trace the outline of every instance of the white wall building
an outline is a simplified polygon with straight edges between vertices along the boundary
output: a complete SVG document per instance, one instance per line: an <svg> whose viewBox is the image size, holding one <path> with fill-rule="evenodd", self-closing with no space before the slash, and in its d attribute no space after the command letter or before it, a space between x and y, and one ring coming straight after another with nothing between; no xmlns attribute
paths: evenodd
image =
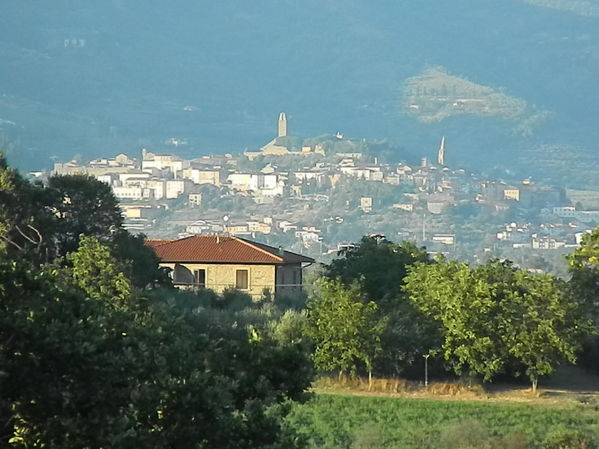
<svg viewBox="0 0 599 449"><path fill-rule="evenodd" d="M169 154L161 155L155 154L142 149L143 158L142 161L142 171L152 171L153 169L164 170L169 170L176 179L182 170L189 167L190 162L186 160L182 160L179 156Z"/></svg>
<svg viewBox="0 0 599 449"><path fill-rule="evenodd" d="M126 200L141 200L143 197L143 188L138 186L116 186L112 188L114 194L117 199Z"/></svg>
<svg viewBox="0 0 599 449"><path fill-rule="evenodd" d="M166 195L165 195L167 199L175 199L186 192L187 188L186 187L188 181L184 180L165 180L166 186Z"/></svg>
<svg viewBox="0 0 599 449"><path fill-rule="evenodd" d="M187 168L182 171L182 177L186 179L190 179L194 184L211 184L216 186L220 186L220 172L217 170L203 170L195 168Z"/></svg>

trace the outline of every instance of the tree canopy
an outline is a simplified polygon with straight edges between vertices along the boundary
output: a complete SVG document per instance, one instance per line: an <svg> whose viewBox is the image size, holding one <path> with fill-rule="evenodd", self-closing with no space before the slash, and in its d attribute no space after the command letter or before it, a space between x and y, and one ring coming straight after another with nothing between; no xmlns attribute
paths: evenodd
<svg viewBox="0 0 599 449"><path fill-rule="evenodd" d="M360 242L340 251L337 258L325 267L325 276L331 279L340 279L344 284L348 285L354 282L358 282L362 285L364 293L375 302L379 302L385 299L399 296L402 292L401 287L409 266L417 262L428 262L430 259L425 249L421 248L410 242L394 243L379 235L362 237Z"/></svg>
<svg viewBox="0 0 599 449"><path fill-rule="evenodd" d="M565 361L574 362L583 337L591 331L591 323L585 319L578 304L569 300L561 282L548 275L535 275L516 268L506 261L491 260L485 264L471 269L464 263L446 262L429 265L417 264L406 278L405 290L409 295L411 300L424 314L433 318L440 324L443 340L439 349L444 359L456 373L477 374L488 380L505 371L508 366L516 369L515 374L519 373L519 366L529 378L535 390L539 376L552 373L559 363Z"/></svg>
<svg viewBox="0 0 599 449"><path fill-rule="evenodd" d="M324 276L331 280L337 280L347 286L357 285L364 296L377 304L377 312L380 319L384 318L385 324L381 337L381 348L374 362L374 370L379 375L394 376L411 372L414 363L435 346L439 338L437 327L431 319L425 316L406 300L402 287L410 266L416 263L432 263L426 250L410 242L395 243L380 235L363 236L358 243L340 251L337 258L325 267Z"/></svg>
<svg viewBox="0 0 599 449"><path fill-rule="evenodd" d="M375 357L381 349L380 338L385 325L384 320L379 317L376 303L367 300L357 284L347 287L337 280L330 281L324 280L319 284L318 293L308 303L308 334L315 342L315 349L313 357L317 367L325 371L339 371L339 375L344 374L356 375L360 368L365 368L371 376Z"/></svg>
<svg viewBox="0 0 599 449"><path fill-rule="evenodd" d="M572 252L567 258L569 270L571 274L571 278L569 285L572 291L572 299L582 302L587 312L594 318L598 318L599 310L599 226L590 233L583 236L579 247Z"/></svg>
<svg viewBox="0 0 599 449"><path fill-rule="evenodd" d="M48 236L46 230L52 227L53 217L48 208L46 193L45 189L40 184L32 184L27 181L15 170L8 166L4 157L0 153L0 245L6 249L7 253L14 256L18 254L39 262L46 259L46 255L52 246L52 238Z"/></svg>
<svg viewBox="0 0 599 449"><path fill-rule="evenodd" d="M131 236L121 226L122 220L115 199L105 185L87 177L52 178L47 186L31 185L5 165L0 166L0 234L4 243L0 248L0 447L78 449L87 447L134 448L257 448L298 447L300 442L284 423L287 401L303 399L312 378L312 365L305 342L289 341L276 333L278 316L242 316L243 311L224 310L194 295L195 301L185 302L187 296L172 289L155 289L163 280L155 256L147 258L142 236ZM41 235L40 241L28 242L27 223ZM42 256L41 246L52 241ZM50 226L36 226L47 218Z"/></svg>
<svg viewBox="0 0 599 449"><path fill-rule="evenodd" d="M40 447L57 448L103 447L122 448L195 448L199 446L211 448L297 447L293 435L289 434L281 418L285 413L284 403L288 400L301 399L311 380L310 362L303 346L275 339L263 323L240 325L243 321L226 313L186 308L161 295L140 296L129 291L127 281L107 248L91 237L83 237L78 250L68 255L72 266L57 269L54 265L37 270L23 261L17 262L4 256L0 260L0 423L0 445L18 448Z"/></svg>
<svg viewBox="0 0 599 449"><path fill-rule="evenodd" d="M121 211L109 185L87 175L63 175L59 176L53 176L49 179L47 188L52 202L51 206L54 213L57 217L55 234L58 256L62 256L77 249L80 235L91 236L107 240L118 231L123 222Z"/></svg>

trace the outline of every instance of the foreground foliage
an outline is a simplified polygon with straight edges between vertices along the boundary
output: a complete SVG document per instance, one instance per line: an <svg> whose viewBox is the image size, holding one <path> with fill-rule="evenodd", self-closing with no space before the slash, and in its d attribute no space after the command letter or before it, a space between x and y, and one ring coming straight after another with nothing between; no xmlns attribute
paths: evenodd
<svg viewBox="0 0 599 449"><path fill-rule="evenodd" d="M307 344L292 324L301 322L301 316L286 315L271 304L254 306L248 296L232 291L220 296L211 292L201 295L178 293L158 266L156 256L144 246L143 237L130 236L123 228L118 204L107 186L87 176L52 177L47 185L31 185L8 167L0 155L0 447L20 448L73 449L89 448L135 449L256 448L301 447L301 442L282 420L292 400L302 400L313 376Z"/></svg>
<svg viewBox="0 0 599 449"><path fill-rule="evenodd" d="M302 399L312 377L308 355L300 342L286 340L275 333L278 316L244 316L220 310L183 307L177 296L155 295L138 296L130 294L121 273L116 273L112 283L103 271L93 271L98 266L114 266L107 258L108 250L93 240L84 237L80 251L70 254L75 266L60 269L50 266L37 270L4 257L0 258L0 416L0 445L18 448L80 448L84 447L137 448L217 448L296 447L297 441L282 425L281 418L285 413L287 400ZM91 247L97 249L103 260L85 261Z"/></svg>

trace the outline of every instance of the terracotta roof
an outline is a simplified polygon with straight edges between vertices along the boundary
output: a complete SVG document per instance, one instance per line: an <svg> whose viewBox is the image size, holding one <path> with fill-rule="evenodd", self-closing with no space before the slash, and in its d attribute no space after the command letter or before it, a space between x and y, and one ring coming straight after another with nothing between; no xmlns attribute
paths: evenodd
<svg viewBox="0 0 599 449"><path fill-rule="evenodd" d="M145 245L153 249L157 247L158 246L175 241L171 239L146 239L144 243L145 243Z"/></svg>
<svg viewBox="0 0 599 449"><path fill-rule="evenodd" d="M299 263L313 263L314 259L259 243L236 237L228 236L194 236L172 241L161 241L157 245L155 240L147 240L147 244L152 248L163 262L200 262L223 263L259 263L276 264Z"/></svg>

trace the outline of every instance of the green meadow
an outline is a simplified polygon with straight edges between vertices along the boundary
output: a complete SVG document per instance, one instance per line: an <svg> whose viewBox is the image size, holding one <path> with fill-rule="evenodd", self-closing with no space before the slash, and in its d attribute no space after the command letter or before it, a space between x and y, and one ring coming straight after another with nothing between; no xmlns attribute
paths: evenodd
<svg viewBox="0 0 599 449"><path fill-rule="evenodd" d="M595 404L573 404L562 407L486 401L444 400L317 394L309 402L295 407L287 420L313 448L484 448L566 448L573 447L588 448L595 447L599 420L599 407Z"/></svg>

